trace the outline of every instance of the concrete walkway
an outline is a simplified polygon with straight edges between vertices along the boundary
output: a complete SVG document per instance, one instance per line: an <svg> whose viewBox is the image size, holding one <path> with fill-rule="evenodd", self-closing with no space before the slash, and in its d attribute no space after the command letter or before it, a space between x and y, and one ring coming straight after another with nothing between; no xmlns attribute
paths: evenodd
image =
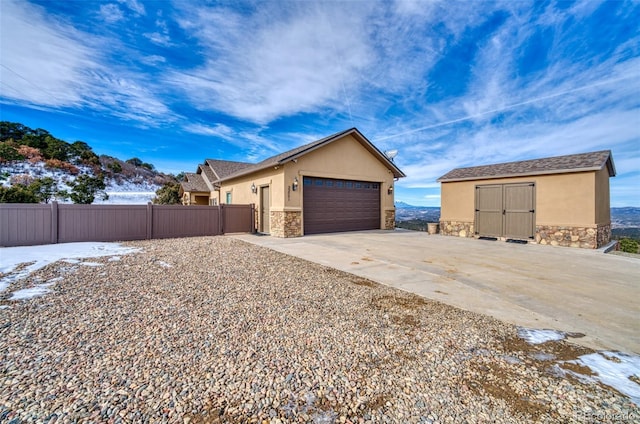
<svg viewBox="0 0 640 424"><path fill-rule="evenodd" d="M371 231L318 235L287 239L265 236L244 234L233 237L354 274L460 308L489 315L504 321L529 328L547 328L585 334L583 338L571 338L573 342L599 350L605 349L640 354L640 260L591 250L457 238L410 231Z"/></svg>

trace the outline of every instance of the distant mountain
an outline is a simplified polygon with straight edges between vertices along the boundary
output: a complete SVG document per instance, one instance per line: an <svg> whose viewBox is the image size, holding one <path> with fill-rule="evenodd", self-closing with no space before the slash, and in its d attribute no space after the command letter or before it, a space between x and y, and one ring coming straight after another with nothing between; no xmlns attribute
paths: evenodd
<svg viewBox="0 0 640 424"><path fill-rule="evenodd" d="M399 202L395 202L395 206L398 210L398 208L404 209L415 208L421 208L418 206L411 205L401 201L397 201Z"/></svg>
<svg viewBox="0 0 640 424"><path fill-rule="evenodd" d="M611 212L612 228L640 228L640 207L616 207L611 208Z"/></svg>
<svg viewBox="0 0 640 424"><path fill-rule="evenodd" d="M396 202L396 221L415 221L438 222L440 217L440 207L426 207L410 205L404 202Z"/></svg>
<svg viewBox="0 0 640 424"><path fill-rule="evenodd" d="M81 141L68 143L55 137L43 129L32 129L21 124L2 121L0 125L0 186L9 187L19 184L26 186L39 179L52 178L58 190L70 191L71 185L79 175L88 175L94 177L101 176L104 180L109 200L95 200L94 203L130 204L145 204L153 199L156 191L166 183L178 181L175 176L156 171L153 165L143 162L137 158L125 160L103 155L98 157L89 145Z"/></svg>
<svg viewBox="0 0 640 424"><path fill-rule="evenodd" d="M396 221L415 221L438 222L440 218L440 207L423 207L411 205L404 202L396 202ZM640 207L612 207L611 212L612 228L616 229L621 228L640 228Z"/></svg>

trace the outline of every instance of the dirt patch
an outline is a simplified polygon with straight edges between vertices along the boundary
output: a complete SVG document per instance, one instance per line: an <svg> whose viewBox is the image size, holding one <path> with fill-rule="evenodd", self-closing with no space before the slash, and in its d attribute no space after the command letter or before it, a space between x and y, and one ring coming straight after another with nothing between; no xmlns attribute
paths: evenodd
<svg viewBox="0 0 640 424"><path fill-rule="evenodd" d="M350 282L356 285L368 287L377 287L378 283L373 282L373 281L358 277L354 276L350 278L349 279Z"/></svg>
<svg viewBox="0 0 640 424"><path fill-rule="evenodd" d="M532 360L545 362L542 358L549 358L545 361L565 361L574 360L583 355L594 353L594 351L585 347L572 344L565 341L552 341L539 344L531 344L519 337L514 337L502 341L502 350L508 354L521 354Z"/></svg>
<svg viewBox="0 0 640 424"><path fill-rule="evenodd" d="M541 416L547 415L558 419L557 415L547 404L532 399L516 387L515 382L519 381L519 376L515 373L503 368L496 364L491 363L489 364L479 365L475 366L474 378L469 379L463 382L471 391L480 395L487 394L495 398L504 400L510 407L515 412L529 416L535 421L539 420Z"/></svg>
<svg viewBox="0 0 640 424"><path fill-rule="evenodd" d="M423 298L417 295L397 296L383 295L374 297L371 302L375 308L385 310L403 308L414 310L421 308L427 305L429 303Z"/></svg>

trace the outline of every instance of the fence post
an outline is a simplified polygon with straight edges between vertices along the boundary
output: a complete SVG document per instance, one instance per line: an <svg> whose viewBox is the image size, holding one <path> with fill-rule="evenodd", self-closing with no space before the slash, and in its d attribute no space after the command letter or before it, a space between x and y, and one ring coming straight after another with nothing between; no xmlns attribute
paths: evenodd
<svg viewBox="0 0 640 424"><path fill-rule="evenodd" d="M224 209L224 205L219 203L218 207L219 215L219 226L218 233L221 235L225 234L224 233L224 213L225 215Z"/></svg>
<svg viewBox="0 0 640 424"><path fill-rule="evenodd" d="M148 202L147 205L147 219L146 238L149 240L153 238L153 206L152 202Z"/></svg>
<svg viewBox="0 0 640 424"><path fill-rule="evenodd" d="M58 244L58 202L54 200L51 204L51 244Z"/></svg>

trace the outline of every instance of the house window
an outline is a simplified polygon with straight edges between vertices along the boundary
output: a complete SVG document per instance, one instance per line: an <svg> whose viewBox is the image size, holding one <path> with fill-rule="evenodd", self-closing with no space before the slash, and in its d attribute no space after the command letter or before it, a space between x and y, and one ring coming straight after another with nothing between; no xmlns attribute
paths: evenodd
<svg viewBox="0 0 640 424"><path fill-rule="evenodd" d="M215 206L217 206L218 202L217 203L217 198L214 198L210 199L210 205Z"/></svg>
<svg viewBox="0 0 640 424"><path fill-rule="evenodd" d="M231 204L232 202L232 193L230 192L226 192L226 202L227 204Z"/></svg>
<svg viewBox="0 0 640 424"><path fill-rule="evenodd" d="M336 187L338 188L342 188L343 186L343 181L336 181Z"/></svg>
<svg viewBox="0 0 640 424"><path fill-rule="evenodd" d="M329 187L333 187L334 184L332 180L327 180L326 182L326 186Z"/></svg>
<svg viewBox="0 0 640 424"><path fill-rule="evenodd" d="M379 189L379 184L377 183L373 183L372 185L372 189Z"/></svg>
<svg viewBox="0 0 640 424"><path fill-rule="evenodd" d="M322 186L323 184L323 180L321 179L316 179L315 181L315 185L318 186Z"/></svg>
<svg viewBox="0 0 640 424"><path fill-rule="evenodd" d="M307 177L306 176L303 180L303 184L306 186L312 185L312 179Z"/></svg>
<svg viewBox="0 0 640 424"><path fill-rule="evenodd" d="M362 188L362 184L358 182L357 182L355 186L358 190L359 189Z"/></svg>

